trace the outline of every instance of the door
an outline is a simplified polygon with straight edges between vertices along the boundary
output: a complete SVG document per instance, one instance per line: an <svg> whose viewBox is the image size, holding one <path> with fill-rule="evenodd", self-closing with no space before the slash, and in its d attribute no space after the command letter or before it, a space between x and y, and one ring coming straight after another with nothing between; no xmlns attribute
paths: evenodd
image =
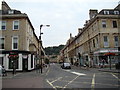
<svg viewBox="0 0 120 90"><path fill-rule="evenodd" d="M28 57L27 59L23 59L23 71L28 71Z"/></svg>

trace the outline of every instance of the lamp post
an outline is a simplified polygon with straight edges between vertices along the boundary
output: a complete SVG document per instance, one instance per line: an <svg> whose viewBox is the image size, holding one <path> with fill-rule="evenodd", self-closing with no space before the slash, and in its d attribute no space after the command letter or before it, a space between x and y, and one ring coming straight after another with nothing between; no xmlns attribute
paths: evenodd
<svg viewBox="0 0 120 90"><path fill-rule="evenodd" d="M40 55L41 59L40 57L41 61L41 66L40 66L41 70L41 74L42 72L42 53L41 55L42 47L42 43L41 36L43 33L42 34L41 30L43 26L50 27L50 25L45 25L41 24L40 27L40 33L39 40L41 45L40 48ZM39 63L40 65L40 60L39 59Z"/></svg>

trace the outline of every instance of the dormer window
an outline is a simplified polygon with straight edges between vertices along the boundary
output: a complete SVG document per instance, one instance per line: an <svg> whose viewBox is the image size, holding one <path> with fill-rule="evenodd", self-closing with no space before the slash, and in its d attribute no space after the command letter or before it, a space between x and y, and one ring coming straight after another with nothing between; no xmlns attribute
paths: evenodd
<svg viewBox="0 0 120 90"><path fill-rule="evenodd" d="M9 9L8 14L14 14L14 10L10 10Z"/></svg>
<svg viewBox="0 0 120 90"><path fill-rule="evenodd" d="M116 15L119 15L119 11L114 11L115 16Z"/></svg>
<svg viewBox="0 0 120 90"><path fill-rule="evenodd" d="M109 15L109 11L106 11L105 9L104 13L105 15Z"/></svg>

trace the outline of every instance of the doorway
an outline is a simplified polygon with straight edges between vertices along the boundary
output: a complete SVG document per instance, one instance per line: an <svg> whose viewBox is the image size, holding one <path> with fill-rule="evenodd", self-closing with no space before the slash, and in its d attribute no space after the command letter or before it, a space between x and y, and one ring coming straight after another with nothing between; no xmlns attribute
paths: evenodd
<svg viewBox="0 0 120 90"><path fill-rule="evenodd" d="M28 71L28 58L24 59L23 57L23 71Z"/></svg>

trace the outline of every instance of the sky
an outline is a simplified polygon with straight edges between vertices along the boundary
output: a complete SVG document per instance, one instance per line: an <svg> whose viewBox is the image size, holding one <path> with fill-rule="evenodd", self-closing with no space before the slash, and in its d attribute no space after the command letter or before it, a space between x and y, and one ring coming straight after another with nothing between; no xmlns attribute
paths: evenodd
<svg viewBox="0 0 120 90"><path fill-rule="evenodd" d="M78 31L78 28L83 28L83 24L84 25L86 20L89 20L89 10L92 9L97 9L98 11L98 12L103 9L111 9L115 8L120 0L3 0L7 2L9 6L13 9L19 10L23 13L26 13L28 16L35 30L36 35L39 36L40 29L40 25L50 25L50 27L43 26L41 30L42 30L43 33L42 36L43 47L56 46L63 44L65 45L70 36L70 34L71 32L73 37L77 35Z"/></svg>

